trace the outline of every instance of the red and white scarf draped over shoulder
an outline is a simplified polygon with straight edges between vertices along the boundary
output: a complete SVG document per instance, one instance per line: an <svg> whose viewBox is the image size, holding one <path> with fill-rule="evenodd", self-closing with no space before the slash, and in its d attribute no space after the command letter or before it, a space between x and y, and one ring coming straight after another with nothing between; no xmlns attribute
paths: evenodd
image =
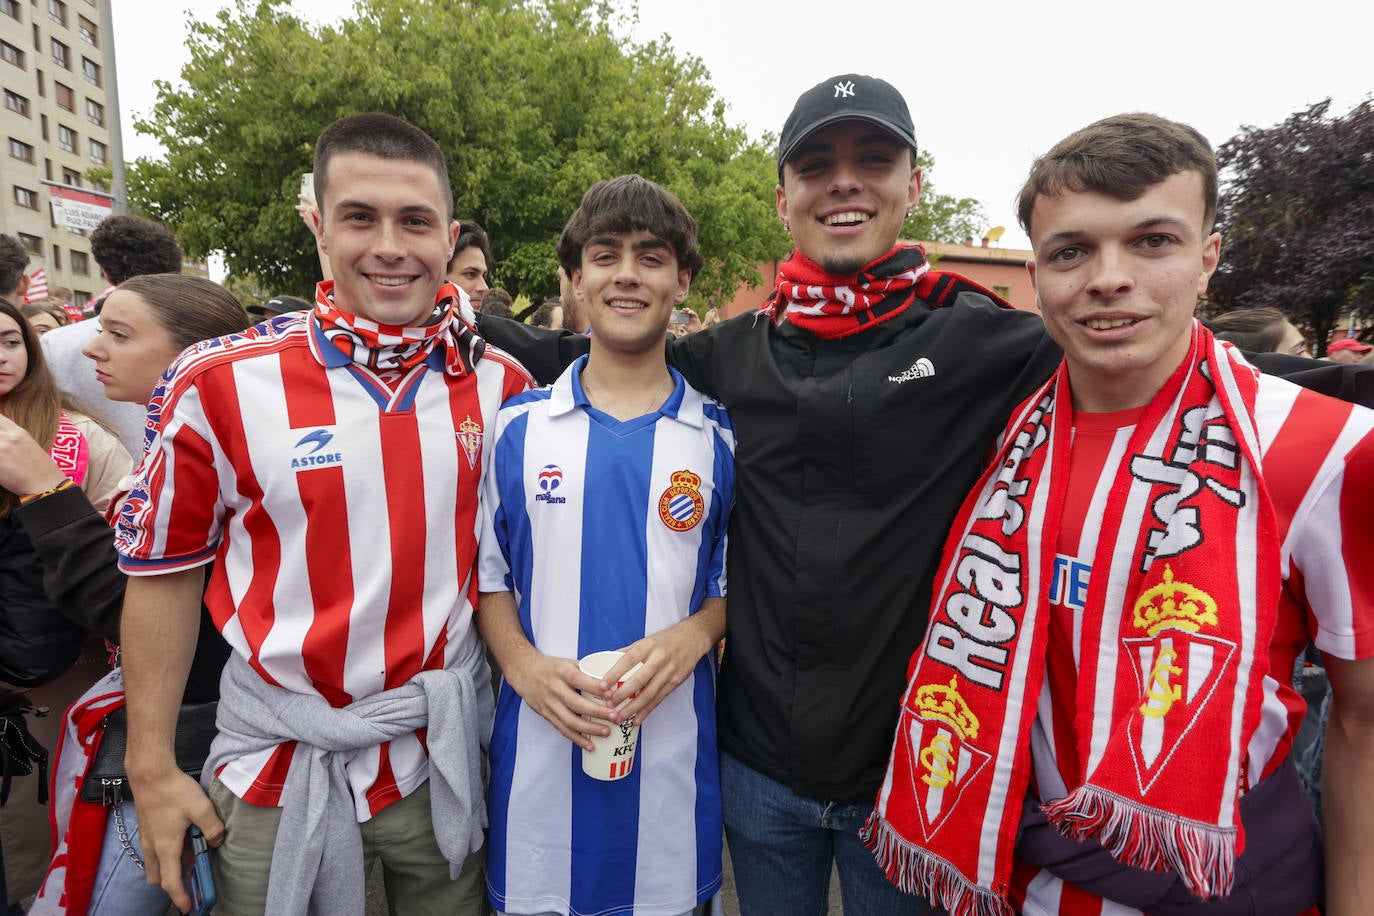
<svg viewBox="0 0 1374 916"><path fill-rule="evenodd" d="M1244 838L1237 808L1245 777L1245 750L1257 725L1280 584L1275 515L1260 473L1258 440L1253 419L1258 373L1197 323L1188 357L1143 412L1109 495L1094 560L1082 631L1077 731L1086 779L1065 798L1045 805L1046 814L1062 833L1080 839L1095 837L1119 862L1154 871L1172 870L1199 897L1228 894ZM865 837L892 881L960 916L1012 913L1007 899L1017 825L1032 768L1029 734L1044 678L1048 621L1047 595L1067 481L1072 416L1067 368L1060 371L1014 412L997 459L962 507L941 560L926 639L913 657L888 771Z"/></svg>

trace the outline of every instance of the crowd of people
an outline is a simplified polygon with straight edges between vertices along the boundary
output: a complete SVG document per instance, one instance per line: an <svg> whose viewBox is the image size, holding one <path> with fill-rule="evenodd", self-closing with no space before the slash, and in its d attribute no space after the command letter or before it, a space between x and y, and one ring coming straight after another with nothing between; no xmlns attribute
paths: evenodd
<svg viewBox="0 0 1374 916"><path fill-rule="evenodd" d="M111 217L91 237L108 284L92 320L66 325L64 309L18 309L26 262L0 237L0 601L1 751L22 790L0 799L0 850L30 913L362 914L365 872L378 862L392 913L719 913L727 846L743 914L825 913L833 867L849 914L1335 915L1374 912L1374 800L1374 567L1374 410L1367 344L1335 340L1324 362L1278 310L1194 317L1220 256L1216 157L1197 130L1155 115L1116 115L1076 131L1036 161L1018 196L1038 311L1018 310L898 237L922 195L916 131L905 99L883 79L844 73L799 96L779 135L776 212L795 244L763 309L728 320L686 305L701 263L696 220L668 189L634 174L596 182L573 211L557 244L561 295L514 321L512 295L489 286L492 243L479 223L456 218L445 154L423 130L385 113L342 117L321 133L298 209L317 242L322 278L312 302L280 295L248 311L217 283L180 275L180 251L167 228L138 217ZM40 767L52 748L51 799Z"/></svg>

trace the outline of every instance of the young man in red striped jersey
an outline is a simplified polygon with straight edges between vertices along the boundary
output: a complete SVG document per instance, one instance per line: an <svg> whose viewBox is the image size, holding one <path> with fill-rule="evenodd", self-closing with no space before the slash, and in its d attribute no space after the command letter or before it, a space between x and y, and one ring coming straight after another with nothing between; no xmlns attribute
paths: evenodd
<svg viewBox="0 0 1374 916"><path fill-rule="evenodd" d="M473 623L478 489L487 460L483 437L502 400L529 386L520 366L482 343L459 313L457 290L443 278L457 232L446 165L440 148L421 130L385 114L341 118L322 133L315 154L318 236L334 279L319 286L314 312L280 316L242 335L203 344L180 360L153 398L155 433L119 522L120 563L131 576L122 624L131 740L126 764L139 812L149 882L161 884L184 911L190 902L181 882L181 851L188 822L198 825L212 842L219 913L363 912L363 864L380 858L395 912L481 912L483 806L480 749L492 712L489 672ZM177 768L172 750L178 700L193 648L200 592L233 652L222 679L218 738L203 771L210 798Z"/></svg>
<svg viewBox="0 0 1374 916"><path fill-rule="evenodd" d="M1374 804L1367 790L1374 768L1374 571L1362 560L1374 545L1374 413L1259 374L1192 318L1219 259L1216 164L1210 146L1194 129L1150 115L1122 115L1070 135L1036 163L1020 196L1020 216L1036 253L1030 269L1047 328L1066 353L1060 371L1013 414L999 458L971 495L951 531L925 643L914 659L898 737L869 836L890 876L957 913L1112 914L1309 914L1374 912ZM1323 651L1334 688L1324 783L1325 849L1290 757L1303 706L1290 684L1295 661L1310 638Z"/></svg>

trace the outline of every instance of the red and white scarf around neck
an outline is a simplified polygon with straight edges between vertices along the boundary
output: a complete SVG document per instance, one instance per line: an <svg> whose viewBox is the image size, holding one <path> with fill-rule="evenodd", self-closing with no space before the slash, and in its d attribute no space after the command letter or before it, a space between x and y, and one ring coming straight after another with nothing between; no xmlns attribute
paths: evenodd
<svg viewBox="0 0 1374 916"><path fill-rule="evenodd" d="M1198 897L1226 895L1232 887L1235 859L1245 846L1237 805L1245 780L1246 747L1257 725L1279 586L1279 557L1274 512L1260 475L1253 407L1258 386L1257 373L1196 323L1189 356L1142 414L1106 503L1084 614L1077 723L1087 778L1065 798L1044 806L1049 819L1067 836L1096 838L1120 862L1145 869L1173 871ZM1067 368L1016 409L997 459L959 512L944 553L925 642L913 657L888 772L864 836L891 880L908 892L922 894L957 916L1005 914L1016 830L1032 767L1029 732L1043 683L1049 616L1046 601L1067 480L1071 416Z"/></svg>
<svg viewBox="0 0 1374 916"><path fill-rule="evenodd" d="M424 361L437 346L443 349L446 374L460 376L472 371L485 348L485 343L475 330L475 318L470 309L463 310L457 288L449 282L439 287L434 310L424 325L408 327L381 324L346 312L334 303L334 281L325 281L317 284L316 305L313 315L326 338L354 362L371 370L384 379L403 373Z"/></svg>
<svg viewBox="0 0 1374 916"><path fill-rule="evenodd" d="M919 297L916 288L918 281L931 270L922 249L915 245L899 245L863 268L854 276L829 274L820 265L796 251L780 265L775 291L759 312L775 320L780 308L790 322L823 338L832 339L853 335L895 317Z"/></svg>

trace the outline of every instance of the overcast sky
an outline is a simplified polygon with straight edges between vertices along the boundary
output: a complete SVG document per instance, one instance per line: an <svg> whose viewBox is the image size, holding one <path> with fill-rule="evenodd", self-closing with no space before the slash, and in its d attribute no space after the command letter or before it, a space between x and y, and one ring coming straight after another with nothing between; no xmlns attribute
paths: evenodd
<svg viewBox="0 0 1374 916"><path fill-rule="evenodd" d="M729 105L729 119L756 137L778 131L799 93L832 75L855 71L883 77L903 91L912 109L918 142L935 156L936 168L928 178L941 193L980 200L991 226L1005 225L1004 247L1029 247L1015 220L1011 202L1033 159L1067 133L1105 115L1134 110L1151 111L1193 124L1217 146L1245 125L1270 126L1328 95L1342 114L1374 90L1370 51L1374 27L1374 4L1364 0L1312 0L1291 4L1207 0L1136 2L949 2L927 5L904 0L797 0L790 4L726 0L642 0L633 37L642 41L667 33L678 51L702 58L717 92ZM227 3L216 0L112 0L126 158L157 153L154 143L133 133L132 116L152 108L154 79L178 80L188 15L206 20ZM294 10L312 22L330 21L352 7L342 0L295 0Z"/></svg>

